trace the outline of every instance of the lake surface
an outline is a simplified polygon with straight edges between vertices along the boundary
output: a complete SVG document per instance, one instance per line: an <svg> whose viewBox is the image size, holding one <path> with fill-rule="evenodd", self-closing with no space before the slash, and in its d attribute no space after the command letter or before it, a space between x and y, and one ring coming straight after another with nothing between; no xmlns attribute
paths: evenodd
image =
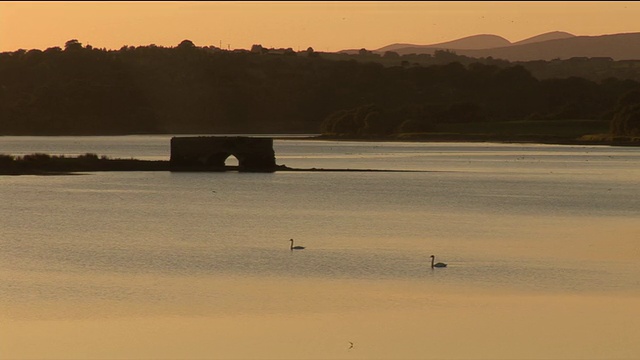
<svg viewBox="0 0 640 360"><path fill-rule="evenodd" d="M476 143L402 143L310 141L294 139L273 141L278 164L296 168L416 170L412 172L316 172L236 173L107 172L68 176L1 176L0 183L0 359L541 359L640 359L640 163L640 148ZM39 152L68 156L91 153L117 158L169 160L170 136L125 136L117 137L0 137L0 154L24 155ZM449 265L445 269L430 269L430 254ZM306 250L289 251L290 238Z"/></svg>

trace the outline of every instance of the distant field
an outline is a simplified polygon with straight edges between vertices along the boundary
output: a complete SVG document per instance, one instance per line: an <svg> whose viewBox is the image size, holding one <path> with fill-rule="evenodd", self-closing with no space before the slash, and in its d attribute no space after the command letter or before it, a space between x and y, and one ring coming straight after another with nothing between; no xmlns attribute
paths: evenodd
<svg viewBox="0 0 640 360"><path fill-rule="evenodd" d="M640 138L636 137L610 136L609 121L587 120L570 120L536 121L524 121L484 122L475 123L437 124L432 132L416 133L405 133L395 134L388 136L354 135L322 135L315 138L319 139L381 141L469 141L473 142L482 141L543 143L554 144L586 144L632 146L640 146Z"/></svg>
<svg viewBox="0 0 640 360"><path fill-rule="evenodd" d="M438 124L434 132L438 133L490 135L499 136L542 136L559 137L571 139L577 139L585 135L609 133L609 121L587 120L555 120L553 121L516 121L494 122L465 123L453 124Z"/></svg>

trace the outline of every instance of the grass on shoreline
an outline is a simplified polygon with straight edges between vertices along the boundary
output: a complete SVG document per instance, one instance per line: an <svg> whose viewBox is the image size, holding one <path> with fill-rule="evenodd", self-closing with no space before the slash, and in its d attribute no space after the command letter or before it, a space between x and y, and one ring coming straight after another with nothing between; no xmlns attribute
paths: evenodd
<svg viewBox="0 0 640 360"><path fill-rule="evenodd" d="M95 154L89 153L75 157L67 157L63 155L58 156L41 153L29 154L31 155L16 156L0 154L0 175L44 175L67 174L82 172L109 171L169 171L169 161L149 161L133 159L111 159L105 156L100 157Z"/></svg>

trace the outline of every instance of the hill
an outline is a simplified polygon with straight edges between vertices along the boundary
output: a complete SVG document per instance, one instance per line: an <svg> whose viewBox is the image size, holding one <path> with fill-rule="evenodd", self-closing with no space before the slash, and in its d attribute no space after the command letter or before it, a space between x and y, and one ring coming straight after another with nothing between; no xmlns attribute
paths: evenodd
<svg viewBox="0 0 640 360"><path fill-rule="evenodd" d="M479 35L471 36L452 41L436 44L419 46L408 44L395 44L384 47L374 51L383 53L386 51L401 51L406 48L442 49L484 49L508 46L512 44L508 40L500 36L483 34L484 35Z"/></svg>
<svg viewBox="0 0 640 360"><path fill-rule="evenodd" d="M333 60L325 53L270 50L256 47L250 51L228 51L213 47L198 47L188 40L169 48L155 46L125 47L115 51L84 46L76 40L70 40L62 47L0 54L0 135L114 135L137 134L334 134L377 136L424 133L452 133L448 126L492 123L502 129L504 122L535 121L531 128L538 131L542 121L561 121L581 136L595 133L582 123L566 121L586 120L598 125L598 133L609 131L617 136L639 135L636 111L640 111L640 82L628 78L637 72L626 62L577 59L526 64L512 64L504 60L471 58L443 51L431 56L380 55L367 51ZM576 76L576 72L605 75L616 73L609 68L620 71L621 77L608 76L597 82ZM521 47L567 40L552 40ZM624 96L626 106L617 106Z"/></svg>
<svg viewBox="0 0 640 360"><path fill-rule="evenodd" d="M551 32L520 41L516 43L507 43L500 46L490 45L499 43L500 37L489 35L479 35L445 43L430 45L421 45L399 44L387 46L373 51L380 54L386 51L393 51L401 55L412 54L432 54L437 50L453 50L456 54L476 58L486 58L490 57L510 61L531 61L542 60L549 61L555 59L568 59L578 57L596 58L601 57L616 60L635 60L640 59L640 33L629 33L594 36L576 36L563 32ZM482 48L482 44L488 45Z"/></svg>
<svg viewBox="0 0 640 360"><path fill-rule="evenodd" d="M577 36L572 38L553 40L537 43L482 50L466 50L458 51L458 54L473 57L486 57L490 56L511 61L527 61L540 60L549 61L555 59L568 59L578 57L596 58L600 57L611 58L616 61L623 60L635 60L640 59L640 33L630 33L628 34L621 34L597 36Z"/></svg>
<svg viewBox="0 0 640 360"><path fill-rule="evenodd" d="M513 45L523 45L532 43L536 43L553 40L563 39L575 37L575 35L565 32L555 31L539 35L526 39L513 43Z"/></svg>

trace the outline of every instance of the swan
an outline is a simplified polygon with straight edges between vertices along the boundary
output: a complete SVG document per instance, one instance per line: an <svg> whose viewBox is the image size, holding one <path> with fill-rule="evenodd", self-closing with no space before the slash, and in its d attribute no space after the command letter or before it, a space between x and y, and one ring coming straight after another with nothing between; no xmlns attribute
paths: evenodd
<svg viewBox="0 0 640 360"><path fill-rule="evenodd" d="M435 260L435 256L433 255L431 255L431 268L442 268L447 266L447 264L445 263L439 262L434 264Z"/></svg>
<svg viewBox="0 0 640 360"><path fill-rule="evenodd" d="M293 245L294 241L293 239L290 239L291 244L290 249L293 250L301 250L306 248L303 246L295 246Z"/></svg>

